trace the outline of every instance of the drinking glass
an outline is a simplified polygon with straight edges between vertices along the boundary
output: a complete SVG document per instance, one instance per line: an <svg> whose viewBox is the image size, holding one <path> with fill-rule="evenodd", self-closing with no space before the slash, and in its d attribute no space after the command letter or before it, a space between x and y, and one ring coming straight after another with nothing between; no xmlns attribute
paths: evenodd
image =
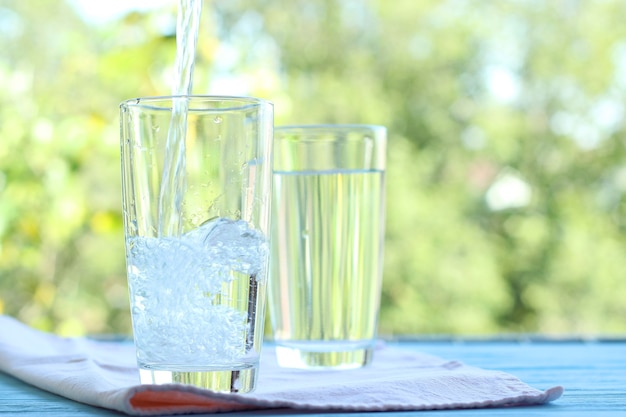
<svg viewBox="0 0 626 417"><path fill-rule="evenodd" d="M255 388L263 333L269 250L268 242L271 196L271 160L273 141L273 109L270 103L253 98L194 96L136 98L120 104L123 212L126 247L127 272L134 337L141 384L181 383L194 385L220 392L249 392Z"/></svg>
<svg viewBox="0 0 626 417"><path fill-rule="evenodd" d="M275 128L271 248L269 299L270 320L279 364L285 367L308 368L355 368L371 363L376 336L382 278L385 200L385 172L386 130L383 126L361 125L280 126Z"/></svg>

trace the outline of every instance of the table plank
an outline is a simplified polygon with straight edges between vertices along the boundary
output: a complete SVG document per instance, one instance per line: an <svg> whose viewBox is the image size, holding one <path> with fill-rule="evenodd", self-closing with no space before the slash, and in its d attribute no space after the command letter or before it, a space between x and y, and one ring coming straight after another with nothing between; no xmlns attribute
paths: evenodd
<svg viewBox="0 0 626 417"><path fill-rule="evenodd" d="M422 343L410 345L421 351L443 357L457 359L468 364L486 369L500 370L513 374L535 388L544 389L557 385L563 386L566 390L561 398L548 406L528 407L523 410L513 409L500 412L490 412L488 415L561 415L584 415L588 416L605 415L626 416L626 342L559 342L503 343L462 342L460 343Z"/></svg>
<svg viewBox="0 0 626 417"><path fill-rule="evenodd" d="M469 365L508 372L518 377L528 384L539 389L546 389L560 384L565 387L565 394L554 403L542 406L489 409L378 413L327 413L286 410L274 410L228 413L228 417L242 417L279 415L290 416L306 415L310 417L322 416L369 417L400 417L415 416L428 417L471 416L478 415L490 417L507 416L626 416L626 340L613 342L534 342L530 343L487 341L405 341L389 343L402 348L416 350L452 360L459 360ZM0 415L34 415L79 417L94 416L119 416L123 414L74 402L28 385L6 374L0 373Z"/></svg>

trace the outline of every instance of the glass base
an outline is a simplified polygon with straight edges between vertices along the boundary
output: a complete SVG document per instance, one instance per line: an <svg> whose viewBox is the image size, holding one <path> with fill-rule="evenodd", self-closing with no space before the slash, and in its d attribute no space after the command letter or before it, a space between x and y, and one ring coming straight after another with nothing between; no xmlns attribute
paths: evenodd
<svg viewBox="0 0 626 417"><path fill-rule="evenodd" d="M161 370L140 368L140 382L143 384L162 384L177 383L181 384L192 385L217 392L236 393L247 393L253 391L256 387L256 382L258 374L258 366L250 366L252 367L236 370L187 371L179 371Z"/></svg>
<svg viewBox="0 0 626 417"><path fill-rule="evenodd" d="M353 369L362 367L371 363L373 355L373 348L371 347L340 351L318 350L314 351L300 348L276 345L276 355L279 366L290 368L313 369Z"/></svg>

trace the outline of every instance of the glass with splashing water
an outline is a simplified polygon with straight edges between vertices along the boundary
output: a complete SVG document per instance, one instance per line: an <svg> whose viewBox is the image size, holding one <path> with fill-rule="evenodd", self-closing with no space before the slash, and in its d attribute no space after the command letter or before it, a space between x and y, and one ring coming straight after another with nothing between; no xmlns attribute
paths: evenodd
<svg viewBox="0 0 626 417"><path fill-rule="evenodd" d="M273 110L271 103L253 98L198 96L133 98L120 104L123 207L128 281L134 336L141 382L149 384L184 383L222 392L248 392L255 389L264 324L265 292L268 269L268 240L270 211Z"/></svg>

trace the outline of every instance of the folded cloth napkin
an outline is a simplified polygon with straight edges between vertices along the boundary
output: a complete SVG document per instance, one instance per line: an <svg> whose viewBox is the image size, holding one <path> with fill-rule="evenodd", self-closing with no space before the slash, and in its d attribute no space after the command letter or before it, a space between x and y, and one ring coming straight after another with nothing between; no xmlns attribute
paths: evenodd
<svg viewBox="0 0 626 417"><path fill-rule="evenodd" d="M561 396L564 389L557 387L542 391L532 388L513 376L502 372L485 370L400 348L381 346L375 353L371 366L349 371L319 371L278 368L273 347L267 345L263 350L257 390L249 394L223 394L195 387L175 384L159 385L140 385L133 344L95 341L81 338L64 338L32 329L7 316L0 316L0 370L35 386L79 402L123 412L132 415L154 415L219 412L279 408L337 411L374 411L470 408L541 404L555 400Z"/></svg>

